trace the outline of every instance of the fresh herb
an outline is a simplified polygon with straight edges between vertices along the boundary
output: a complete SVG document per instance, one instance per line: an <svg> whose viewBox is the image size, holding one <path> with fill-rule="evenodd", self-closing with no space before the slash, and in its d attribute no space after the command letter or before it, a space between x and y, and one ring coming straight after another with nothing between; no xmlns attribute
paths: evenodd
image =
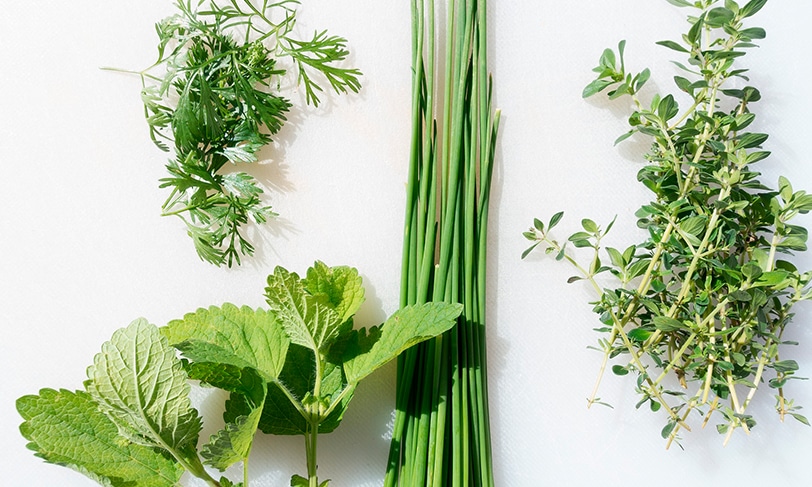
<svg viewBox="0 0 812 487"><path fill-rule="evenodd" d="M358 382L411 346L450 329L463 309L460 304L432 303L403 307L378 327L353 329L353 316L364 300L364 287L356 270L349 267L328 267L318 261L303 278L280 267L268 278L267 297L270 311L230 305L197 310L159 329L142 318L115 332L89 367L84 391L42 389L38 395L20 397L16 405L25 422L19 427L31 450L48 462L69 467L106 486L169 487L178 485L184 471L214 486L249 486L247 465L255 432L305 436L306 476L293 475L291 486L322 487L330 482L317 480L318 433L329 433L339 425ZM225 427L198 449L202 419L189 400L190 378L229 392L224 414ZM212 477L203 465L222 471L242 461L244 478L238 483Z"/></svg>
<svg viewBox="0 0 812 487"><path fill-rule="evenodd" d="M245 235L245 226L251 221L262 224L275 214L261 201L262 190L252 175L227 168L227 164L251 163L257 161L257 154L281 128L292 105L279 91L286 68L276 63L279 57L291 59L298 72L298 83L304 87L307 103L318 106L325 81L337 93L360 90L359 70L340 67L348 55L345 38L327 35L326 31L316 32L309 41L294 38L297 0L178 0L176 5L179 12L159 22L155 27L159 38L157 61L139 73L143 84L142 97L152 140L164 151L174 148L174 155L167 165L169 176L160 180L161 187L171 189L163 208L163 215L176 215L183 219L200 258L216 265L239 263L241 255L251 255L254 248Z"/></svg>
<svg viewBox="0 0 812 487"><path fill-rule="evenodd" d="M409 351L399 360L396 418L384 486L493 486L493 478L488 403L485 316L486 255L488 208L499 114L491 109L491 84L487 64L486 2L482 0L450 0L445 11L447 16L445 75L436 74L435 47L443 44L435 40L435 2L418 0L412 1L413 17L412 148L408 182L402 268L401 305L433 301L463 302L463 315L451 331ZM437 100L445 100L441 108Z"/></svg>
<svg viewBox="0 0 812 487"><path fill-rule="evenodd" d="M579 271L569 281L588 280L600 297L593 307L601 320L599 348L603 353L601 371L589 404L598 403L597 389L610 357L624 360L611 368L616 375L636 374L635 390L640 396L638 407L645 405L668 416L662 435L670 445L699 413L703 427L713 417L722 417L717 429L728 441L737 428L748 432L757 424L748 409L763 382L776 392L776 409L782 420L788 415L808 425L798 406L785 396L785 386L796 377L797 362L781 357L786 346L796 344L783 338L795 304L812 297L809 285L812 273L799 271L786 257L807 249L807 229L790 223L794 216L812 211L812 195L794 189L786 177L779 178L777 191L764 185L753 167L770 155L762 147L768 135L749 131L756 117L750 107L763 97L736 62L766 34L763 28L745 26L745 22L765 5L766 0L752 0L742 6L733 1L668 1L679 6L697 8L698 13L689 17L690 28L681 40L657 43L687 57L687 64L675 63L682 71L673 78L682 95L690 97L690 106L681 112L675 95L656 95L646 104L641 99L641 89L649 77L648 69L634 75L626 71L622 41L615 52L607 48L600 59L597 79L584 88L584 98L608 89L609 99L627 97L633 105L629 131L617 141L639 133L653 142L637 178L654 194L654 200L637 210L638 226L648 232L647 240L623 249L607 248L601 254L602 242L614 221L603 229L590 219L582 220L582 229L560 244L549 233L563 217L559 212L546 224L537 219L525 236L534 243L523 256L539 245L559 260L569 261ZM591 259L581 266L571 248L590 249ZM619 287L605 288L606 273L616 277Z"/></svg>

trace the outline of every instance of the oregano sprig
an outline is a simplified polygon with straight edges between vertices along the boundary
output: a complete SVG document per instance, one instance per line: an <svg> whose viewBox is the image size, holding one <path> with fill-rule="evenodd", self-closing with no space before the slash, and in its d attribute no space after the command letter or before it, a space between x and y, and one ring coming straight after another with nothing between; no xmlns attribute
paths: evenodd
<svg viewBox="0 0 812 487"><path fill-rule="evenodd" d="M349 54L344 38L317 31L310 40L300 40L294 34L297 0L176 0L177 13L164 19L155 26L158 37L158 58L152 66L138 73L143 81L142 98L152 140L161 150L175 152L166 167L169 175L160 181L161 187L171 190L163 206L163 214L183 218L200 258L217 265L240 263L241 256L253 254L254 247L244 233L248 222L264 223L276 214L261 199L263 191L254 177L246 172L233 171L227 166L256 162L258 153L282 127L292 104L280 90L281 78L289 69L277 60L290 60L306 93L306 103L318 106L325 81L336 93L359 92L361 71L342 66Z"/></svg>
<svg viewBox="0 0 812 487"><path fill-rule="evenodd" d="M673 83L691 99L687 109L681 110L674 94L655 95L646 103L640 90L651 75L647 69L635 74L628 72L623 58L625 43L621 42L616 51L605 49L595 70L598 77L583 90L584 98L606 90L610 99L625 97L632 103L629 129L616 143L638 133L653 142L637 178L653 193L653 200L636 211L638 226L648 232L647 240L620 250L601 244L614 221L603 229L590 219L581 220L582 229L560 244L550 232L564 216L559 212L546 224L537 218L525 237L534 242L523 257L538 246L573 265L578 273L569 281L587 280L600 298L592 304L602 323L598 348L603 354L599 377L588 404L601 403L596 391L611 358L623 359L611 368L616 375L636 374L635 390L640 396L638 407L645 405L668 416L661 435L671 444L698 412L703 426L713 417L722 416L717 428L728 442L736 428L749 432L757 423L747 408L764 382L776 392L776 409L782 419L788 415L805 424L810 424L783 391L799 367L795 361L781 358L784 347L795 343L783 338L796 303L812 298L811 273L799 271L786 257L806 249L807 229L790 223L796 215L812 211L812 195L794 189L786 177L779 178L777 191L761 182L754 165L770 156L762 147L768 135L748 130L756 118L750 106L762 98L758 88L748 85L747 70L737 67L738 60L766 34L763 28L745 26L745 22L765 5L767 0L752 0L741 6L736 2L668 0L673 4L698 10L688 18L690 27L679 41L667 40L657 43L684 56L688 62L674 62L681 69ZM591 249L588 264L581 264L573 248ZM607 289L601 274L612 274L617 280L617 287Z"/></svg>

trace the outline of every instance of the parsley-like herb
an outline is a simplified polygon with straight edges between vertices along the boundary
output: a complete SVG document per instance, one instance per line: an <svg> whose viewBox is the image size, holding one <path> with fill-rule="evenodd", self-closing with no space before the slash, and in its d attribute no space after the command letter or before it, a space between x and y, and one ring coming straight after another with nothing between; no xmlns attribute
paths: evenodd
<svg viewBox="0 0 812 487"><path fill-rule="evenodd" d="M638 226L649 233L647 240L624 249L605 248L608 263L601 259L602 241L614 222L602 229L592 220L582 219L581 229L561 244L550 235L564 214L555 214L547 224L537 219L524 237L534 242L523 257L538 246L578 269L570 281L587 280L601 298L593 305L601 320L599 348L604 354L599 377L588 404L602 403L595 395L610 358L624 359L611 368L616 375L637 374L635 389L642 404L668 416L661 434L670 446L681 430L690 430L689 421L698 414L704 427L712 417L722 416L717 428L728 442L735 429L751 430L757 423L748 410L757 391L766 384L776 391L776 409L782 421L788 415L808 425L798 406L785 396L785 388L799 367L795 361L780 358L785 346L795 344L783 338L796 303L812 298L812 272L801 272L785 257L807 248L807 229L790 223L794 216L812 211L812 195L794 189L786 177L779 178L777 191L763 184L753 167L771 154L761 148L768 135L747 130L756 118L750 107L763 97L735 63L767 33L760 27L745 27L744 23L764 6L767 0L752 0L741 6L736 2L668 0L676 6L698 8L697 14L689 17L690 27L680 42L667 40L657 43L687 57L687 64L675 63L682 71L673 79L678 89L690 97L690 106L681 113L675 95L656 95L646 104L641 99L641 89L649 77L649 69L633 75L625 70L623 41L616 51L606 49L594 71L599 75L583 91L584 98L608 89L609 99L628 97L633 105L629 130L617 142L639 133L653 142L637 178L654 194L654 200L637 210ZM591 259L583 266L570 248L590 249ZM596 277L607 272L617 278L619 286L610 289Z"/></svg>
<svg viewBox="0 0 812 487"><path fill-rule="evenodd" d="M143 85L142 98L152 140L164 151L174 150L174 155L167 165L169 176L161 179L160 186L171 191L163 206L163 215L176 215L183 219L200 259L217 265L239 263L241 255L251 255L255 249L246 237L244 228L251 221L261 224L276 214L261 199L262 190L254 177L248 173L232 171L225 165L256 162L259 150L271 142L271 137L281 129L292 106L290 101L279 93L278 86L287 69L277 64L277 58L289 58L298 72L298 80L305 90L307 103L318 106L325 81L336 93L357 92L360 88L360 70L341 67L349 54L344 38L328 35L326 31L316 32L309 41L294 38L297 0L218 0L177 0L178 12L155 25L159 40L157 62L140 73Z"/></svg>

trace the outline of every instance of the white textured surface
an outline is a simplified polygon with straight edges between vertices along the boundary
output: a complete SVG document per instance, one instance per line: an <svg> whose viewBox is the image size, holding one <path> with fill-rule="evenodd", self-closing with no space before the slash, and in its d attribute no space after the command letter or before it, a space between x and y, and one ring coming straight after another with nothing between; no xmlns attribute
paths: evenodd
<svg viewBox="0 0 812 487"><path fill-rule="evenodd" d="M6 2L0 21L0 158L5 182L0 197L0 362L5 377L0 388L0 461L5 485L81 487L94 484L74 472L45 464L25 450L13 399L45 387L80 388L87 363L115 329L142 315L159 325L197 307L226 302L260 306L265 276L277 263L301 272L315 259L358 267L365 279L368 298L359 321L371 325L396 309L409 125L409 0L304 0L299 26L306 31L324 27L349 39L355 62L365 73L361 96L332 98L326 110L296 114L280 138L281 147L256 174L271 187L271 202L283 217L261 230L258 255L241 269L216 269L198 261L179 221L157 216L164 194L157 186L165 157L148 142L135 78L98 70L100 66L139 68L152 62L155 41L152 24L171 11L170 1L109 2L82 0L75 2ZM496 100L503 113L491 224L489 323L490 375L496 473L499 486L625 485L634 481L666 487L695 483L804 485L808 480L812 430L794 422L778 423L766 389L753 406L760 423L749 438L737 434L726 449L714 431L696 431L685 437L685 450L664 451L659 435L663 417L636 409L629 379L607 377L600 395L616 407L585 409L600 358L585 347L595 342L587 289L564 283L569 270L541 257L518 260L525 243L520 234L535 216L546 217L563 208L573 223L585 215L604 222L616 214L615 246L632 241L634 211L648 197L634 178L646 145L632 142L613 149L612 140L625 130L622 106L581 100L580 93L602 49L626 37L628 62L633 69L653 68L655 85L670 90L674 68L664 60L672 53L652 43L681 33L684 12L661 0L577 1L491 0L491 65L496 81ZM812 65L807 34L812 4L801 0L770 1L754 21L769 31L760 48L743 59L765 99L755 106L758 128L771 134L764 178L773 186L779 173L788 176L797 188L812 189L812 167L809 155ZM363 382L341 428L320 440L320 474L338 486L380 486L393 400L393 366ZM288 485L289 475L305 471L301 438L261 437L255 449L250 471L256 487ZM784 356L799 361L803 375L812 374L812 307L803 304L790 334L802 344ZM812 382L795 382L787 393L812 409ZM200 397L205 418L216 424L221 396ZM812 259L804 255L801 265L812 268Z"/></svg>

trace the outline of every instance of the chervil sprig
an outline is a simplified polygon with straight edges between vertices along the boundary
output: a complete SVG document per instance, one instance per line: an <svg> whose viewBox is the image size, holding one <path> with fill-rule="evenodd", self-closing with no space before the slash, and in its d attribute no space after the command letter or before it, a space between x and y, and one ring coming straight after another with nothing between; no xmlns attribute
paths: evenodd
<svg viewBox="0 0 812 487"><path fill-rule="evenodd" d="M180 0L175 4L179 12L157 23L158 58L153 65L139 73L143 83L142 98L151 138L160 149L175 152L166 167L170 175L159 182L171 191L163 206L163 214L182 217L200 258L217 265L239 263L241 256L253 254L254 248L245 235L245 226L250 222L263 223L275 215L262 199L263 190L251 174L232 170L234 165L256 162L258 153L282 127L293 104L279 91L281 79L288 69L277 59L286 60L298 71L299 83L304 86L307 104L319 106L322 78L338 93L360 90L360 70L342 67L349 54L345 39L322 32L315 34L312 40L299 40L294 36L297 0L268 1L246 0Z"/></svg>

